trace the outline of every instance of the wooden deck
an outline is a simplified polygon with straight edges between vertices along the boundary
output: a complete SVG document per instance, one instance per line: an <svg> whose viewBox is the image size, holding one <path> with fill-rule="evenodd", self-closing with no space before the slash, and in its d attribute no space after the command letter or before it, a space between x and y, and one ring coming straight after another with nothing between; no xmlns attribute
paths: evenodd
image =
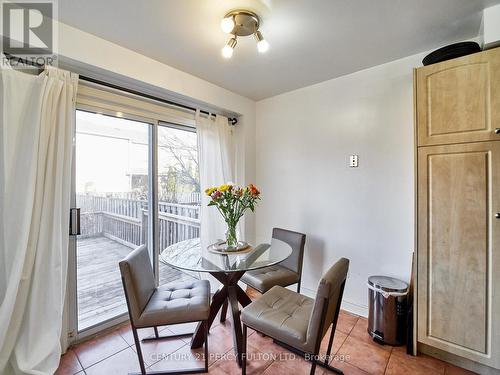
<svg viewBox="0 0 500 375"><path fill-rule="evenodd" d="M118 242L103 236L78 239L77 258L77 280L78 302L78 329L82 330L126 312L126 304L123 292L118 263L133 249ZM192 276L160 263L160 284L181 280L192 279Z"/></svg>

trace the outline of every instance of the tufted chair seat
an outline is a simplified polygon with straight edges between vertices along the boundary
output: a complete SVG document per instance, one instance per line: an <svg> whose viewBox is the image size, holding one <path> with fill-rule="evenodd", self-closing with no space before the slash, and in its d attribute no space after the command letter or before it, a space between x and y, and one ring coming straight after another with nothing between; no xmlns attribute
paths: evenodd
<svg viewBox="0 0 500 375"><path fill-rule="evenodd" d="M275 265L260 269L248 271L242 276L241 281L255 289L263 292L268 290L277 285L280 286L286 286L298 283L300 277L298 273L280 265Z"/></svg>
<svg viewBox="0 0 500 375"><path fill-rule="evenodd" d="M194 281L177 282L167 284L157 287L136 323L138 327L156 325L163 325L180 323L188 321L199 321L207 319L209 312L210 287L207 280L192 280Z"/></svg>
<svg viewBox="0 0 500 375"><path fill-rule="evenodd" d="M299 294L279 286L274 286L261 297L242 310L241 320L248 326L257 328L259 332L272 337L304 351L313 350L313 347L307 345L306 341L306 337L309 320L314 304L314 299Z"/></svg>

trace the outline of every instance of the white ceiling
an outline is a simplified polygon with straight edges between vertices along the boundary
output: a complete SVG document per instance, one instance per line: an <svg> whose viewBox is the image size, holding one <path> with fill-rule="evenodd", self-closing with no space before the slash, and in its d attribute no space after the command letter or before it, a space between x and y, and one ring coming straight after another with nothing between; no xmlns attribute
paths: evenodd
<svg viewBox="0 0 500 375"><path fill-rule="evenodd" d="M499 0L148 0L59 0L59 19L65 23L118 44L250 98L258 100L434 48L456 41L477 37L483 8L500 2ZM227 60L221 57L220 51L229 37L220 30L220 20L228 10L241 7L254 10L263 18L262 32L272 46L266 54L258 54L253 37L240 38L232 59Z"/></svg>

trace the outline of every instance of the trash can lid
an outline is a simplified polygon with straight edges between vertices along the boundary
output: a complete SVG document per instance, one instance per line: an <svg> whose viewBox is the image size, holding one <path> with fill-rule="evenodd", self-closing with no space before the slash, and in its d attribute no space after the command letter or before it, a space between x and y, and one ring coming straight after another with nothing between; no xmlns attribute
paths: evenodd
<svg viewBox="0 0 500 375"><path fill-rule="evenodd" d="M408 287L407 283L401 280L394 278L386 276L370 276L368 279L368 283L373 286L387 292L406 292Z"/></svg>

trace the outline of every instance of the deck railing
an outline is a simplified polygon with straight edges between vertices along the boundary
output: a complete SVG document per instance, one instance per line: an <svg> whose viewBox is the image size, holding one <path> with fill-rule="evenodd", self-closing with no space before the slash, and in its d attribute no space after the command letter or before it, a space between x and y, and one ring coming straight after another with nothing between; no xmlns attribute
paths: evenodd
<svg viewBox="0 0 500 375"><path fill-rule="evenodd" d="M146 242L149 224L148 206L147 201L138 199L110 197L84 194L77 194L77 206L81 208L81 237L105 236L132 248ZM198 205L163 202L159 202L158 206L159 232L159 245L160 250L171 245L184 240L199 237L200 225Z"/></svg>
<svg viewBox="0 0 500 375"><path fill-rule="evenodd" d="M143 210L148 208L147 200L141 199L110 197L100 195L78 194L76 195L77 206L81 208L81 212L109 212L129 217L140 218ZM159 212L167 213L194 218L198 218L200 197L198 193L190 193L185 197L190 201L183 203L159 202L158 205ZM197 196L199 201L193 201Z"/></svg>

